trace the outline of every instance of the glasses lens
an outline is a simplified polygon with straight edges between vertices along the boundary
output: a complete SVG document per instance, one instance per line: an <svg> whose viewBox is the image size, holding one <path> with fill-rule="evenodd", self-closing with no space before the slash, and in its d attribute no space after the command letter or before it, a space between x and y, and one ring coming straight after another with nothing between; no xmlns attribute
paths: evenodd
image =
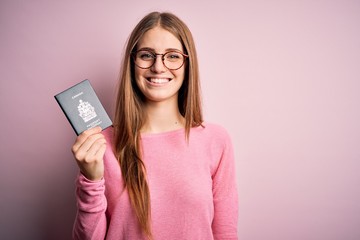
<svg viewBox="0 0 360 240"><path fill-rule="evenodd" d="M184 55L179 52L173 51L172 52L168 52L163 55L162 59L165 66L167 68L171 70L175 70L180 68L183 64L185 59ZM146 68L150 68L154 63L158 55L150 51L146 50L141 50L135 53L135 63L138 67L146 69Z"/></svg>
<svg viewBox="0 0 360 240"><path fill-rule="evenodd" d="M165 66L169 69L173 69L174 70L179 68L183 65L184 61L184 57L181 53L177 52L169 52L164 55L164 62Z"/></svg>
<svg viewBox="0 0 360 240"><path fill-rule="evenodd" d="M135 60L136 64L137 65L142 68L147 68L151 67L156 57L152 52L143 50L145 51L138 51L135 56Z"/></svg>

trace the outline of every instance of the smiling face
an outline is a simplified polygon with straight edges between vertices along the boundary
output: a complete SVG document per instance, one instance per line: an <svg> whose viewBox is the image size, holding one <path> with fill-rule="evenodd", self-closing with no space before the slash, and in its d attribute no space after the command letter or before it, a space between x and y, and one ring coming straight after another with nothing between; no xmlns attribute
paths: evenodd
<svg viewBox="0 0 360 240"><path fill-rule="evenodd" d="M157 55L155 63L149 69L143 69L135 65L135 77L137 85L147 100L152 102L173 101L177 101L178 92L184 80L185 72L185 64L180 68L176 70L170 70L165 67L162 61L162 56ZM170 32L158 26L147 31L138 42L137 47L138 51L143 49L150 50L158 54L163 54L170 51L178 51L183 52L183 48L181 42Z"/></svg>

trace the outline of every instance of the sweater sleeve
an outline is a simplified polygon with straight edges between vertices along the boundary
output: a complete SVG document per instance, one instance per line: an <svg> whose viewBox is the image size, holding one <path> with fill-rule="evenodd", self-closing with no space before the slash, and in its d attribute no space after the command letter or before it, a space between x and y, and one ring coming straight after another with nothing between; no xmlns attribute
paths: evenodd
<svg viewBox="0 0 360 240"><path fill-rule="evenodd" d="M106 234L107 224L105 212L107 207L107 203L105 195L105 182L104 178L99 181L91 181L87 179L80 173L77 179L76 184L77 213L74 225L73 232L73 239L85 240L88 239L104 239Z"/></svg>
<svg viewBox="0 0 360 240"><path fill-rule="evenodd" d="M238 199L236 181L236 176L235 163L233 149L231 141L229 136L227 136L224 143L225 143L223 151L219 162L216 171L213 176L213 191L214 213L214 217L212 225L214 239L229 239L233 240L238 239L237 234L238 208Z"/></svg>

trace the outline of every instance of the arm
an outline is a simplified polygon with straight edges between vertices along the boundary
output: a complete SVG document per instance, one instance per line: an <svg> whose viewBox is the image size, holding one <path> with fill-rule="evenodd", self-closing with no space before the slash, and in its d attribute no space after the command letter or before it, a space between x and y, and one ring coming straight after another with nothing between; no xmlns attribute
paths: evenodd
<svg viewBox="0 0 360 240"><path fill-rule="evenodd" d="M103 239L105 238L107 226L105 213L107 206L107 202L105 196L105 192L104 167L103 158L106 148L106 142L105 138L101 133L101 127L95 127L95 128L87 130L78 136L72 148L73 154L81 172L77 179L76 193L78 209L73 231L73 239Z"/></svg>
<svg viewBox="0 0 360 240"><path fill-rule="evenodd" d="M214 219L212 225L214 239L231 239L233 240L238 239L237 234L238 208L238 199L236 182L236 178L235 163L233 149L231 141L229 137L227 136L222 154L217 169L213 176L213 190L214 212Z"/></svg>
<svg viewBox="0 0 360 240"><path fill-rule="evenodd" d="M81 174L79 174L76 184L77 212L73 230L73 239L77 239L81 240L88 239L104 239L106 234L107 224L105 212L107 207L107 202L104 194L105 188L105 182L104 178L99 181L91 181L86 178Z"/></svg>

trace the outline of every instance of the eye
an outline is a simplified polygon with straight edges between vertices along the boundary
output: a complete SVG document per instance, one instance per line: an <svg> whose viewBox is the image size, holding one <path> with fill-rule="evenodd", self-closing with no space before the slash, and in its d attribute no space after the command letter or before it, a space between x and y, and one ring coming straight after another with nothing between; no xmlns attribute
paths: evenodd
<svg viewBox="0 0 360 240"><path fill-rule="evenodd" d="M180 53L176 52L169 52L165 54L165 59L169 61L177 61L183 58L183 57Z"/></svg>
<svg viewBox="0 0 360 240"><path fill-rule="evenodd" d="M138 57L136 58L138 58L145 61L149 61L154 59L155 57L156 56L152 53L148 51L139 51L136 56Z"/></svg>

